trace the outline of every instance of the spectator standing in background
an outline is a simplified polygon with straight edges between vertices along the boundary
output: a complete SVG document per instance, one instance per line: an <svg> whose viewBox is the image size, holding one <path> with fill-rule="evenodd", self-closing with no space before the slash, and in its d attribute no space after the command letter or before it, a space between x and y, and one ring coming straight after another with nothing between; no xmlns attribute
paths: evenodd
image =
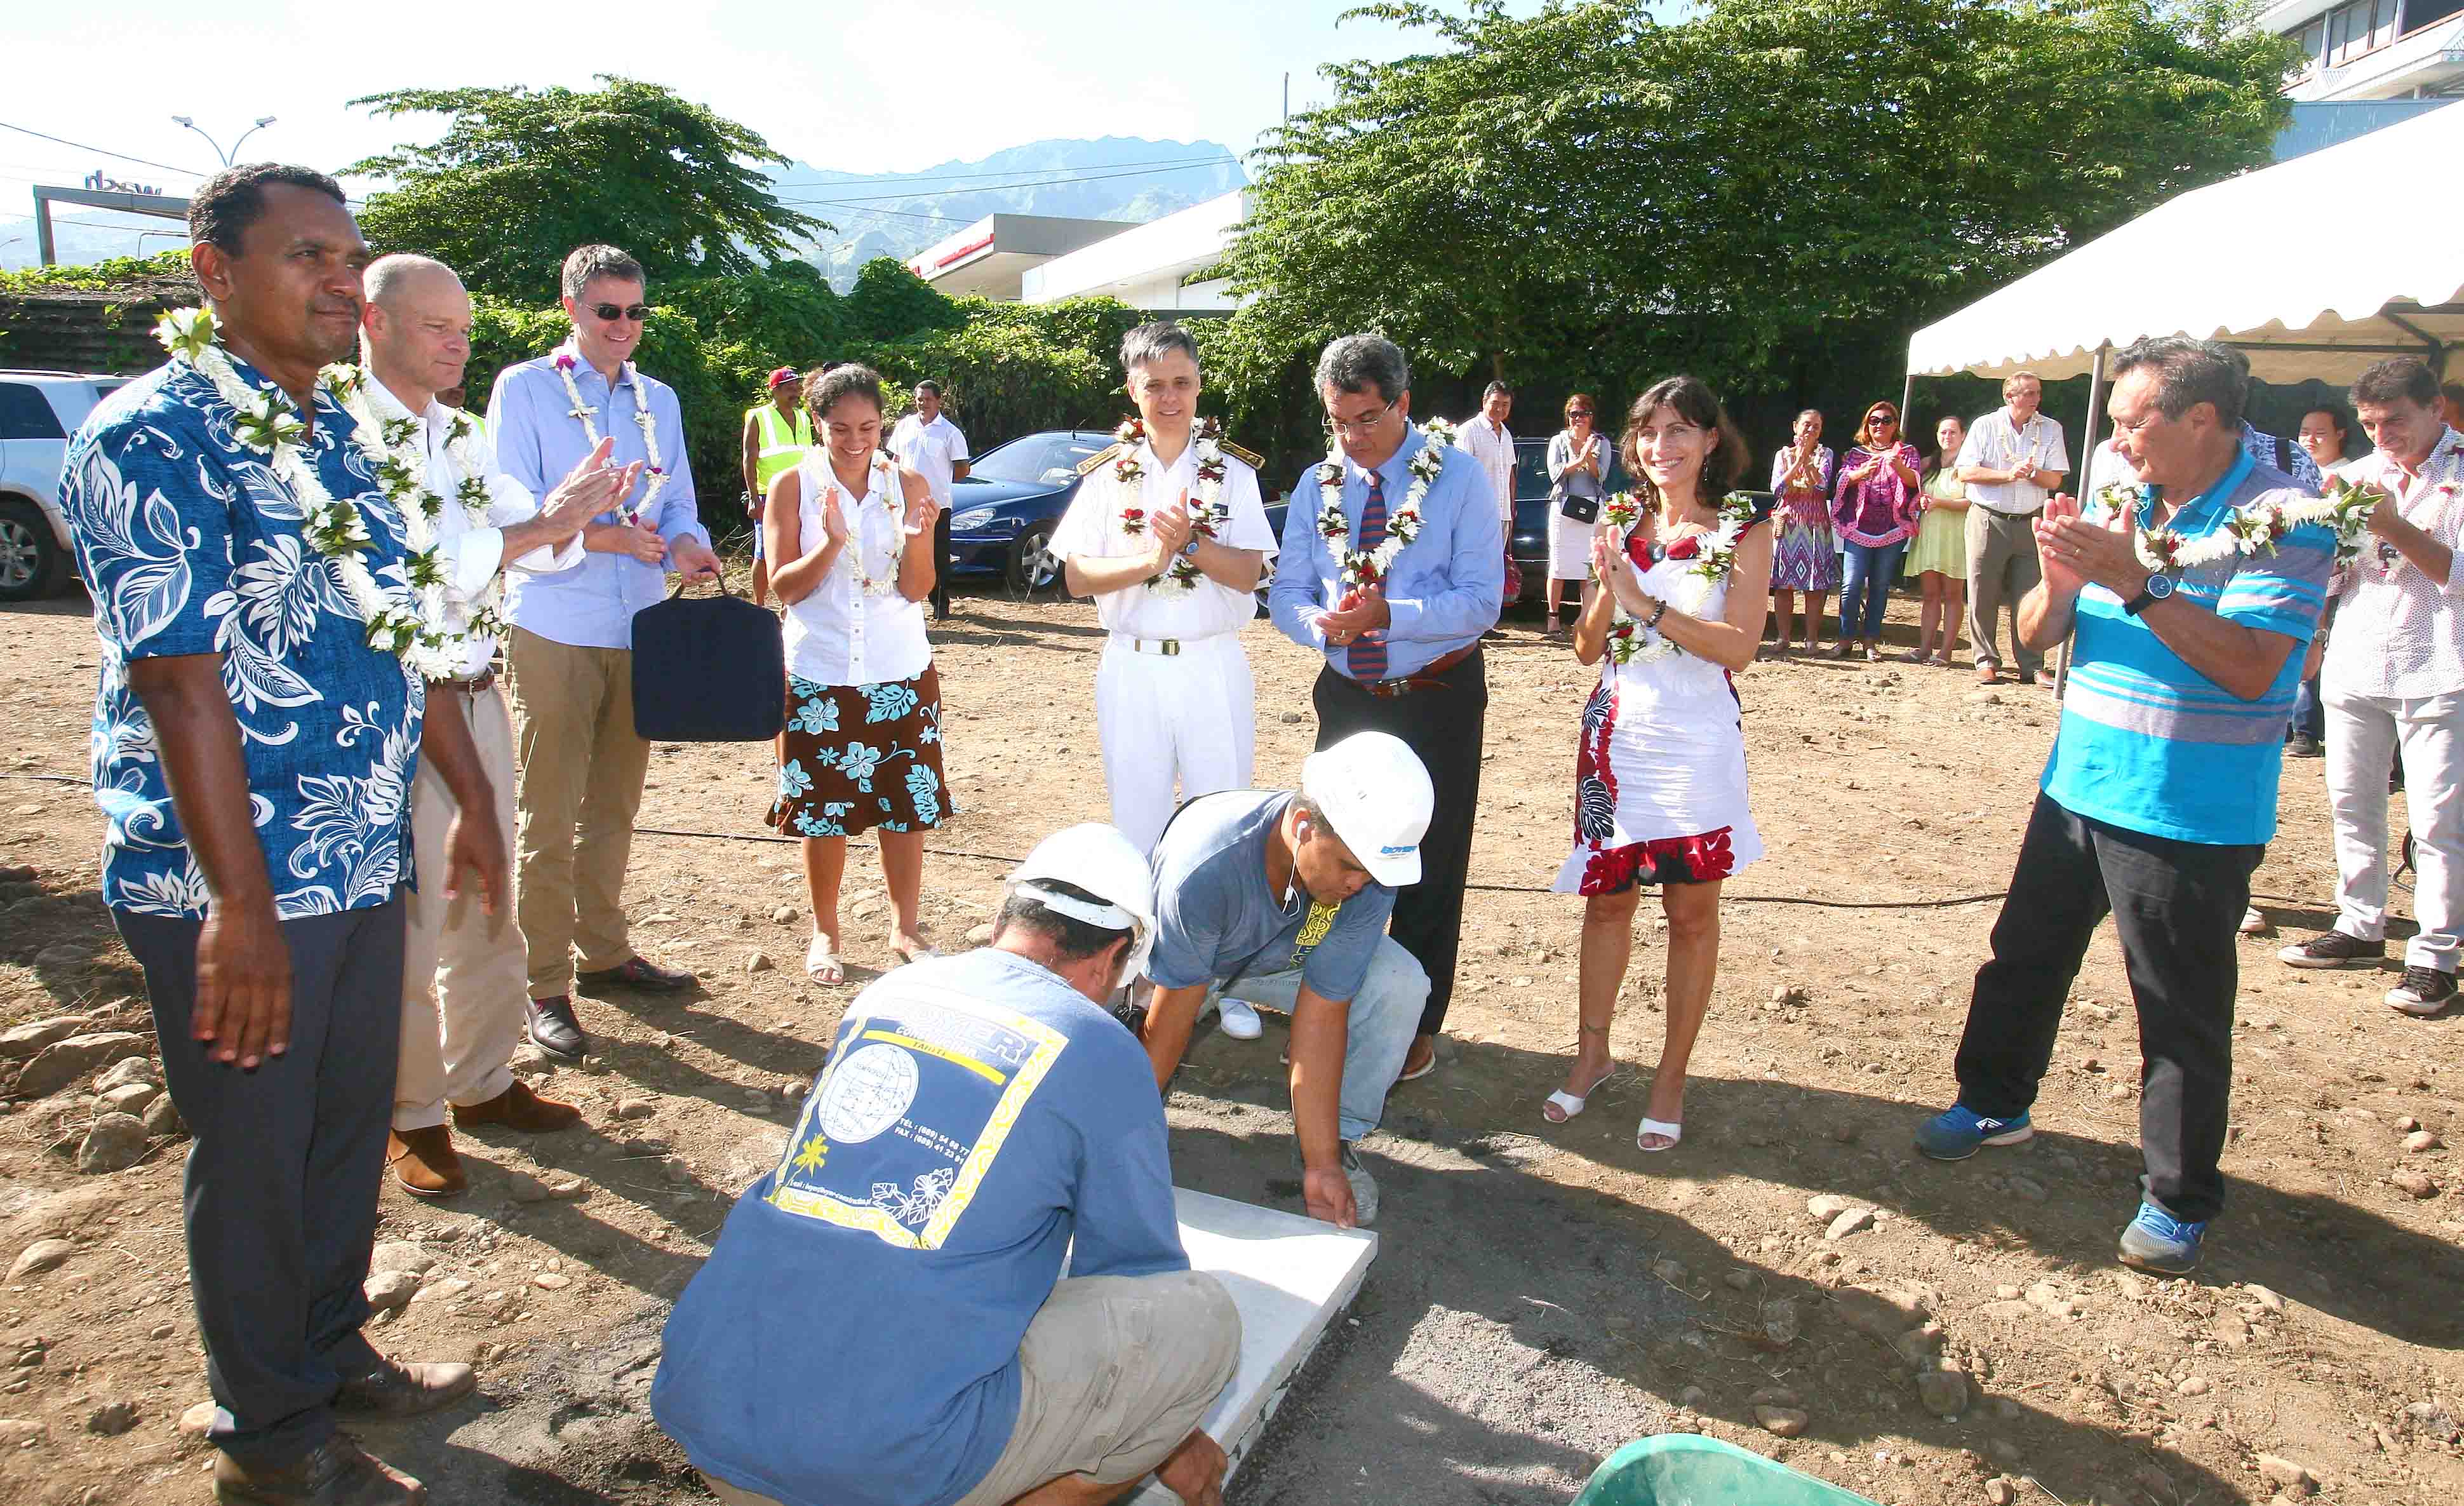
<svg viewBox="0 0 2464 1506"><path fill-rule="evenodd" d="M1848 658L1854 640L1862 640L1865 659L1877 661L1890 582L1899 575L1900 562L1917 526L1922 496L1919 453L1901 438L1897 406L1882 400L1870 406L1859 432L1859 443L1841 459L1834 518L1845 545L1846 580L1842 594L1840 637L1835 657Z"/></svg>
<svg viewBox="0 0 2464 1506"><path fill-rule="evenodd" d="M1819 410L1808 408L1796 415L1791 445L1782 448L1773 458L1771 487L1775 496L1776 537L1771 583L1776 611L1777 653L1785 654L1793 646L1797 591L1807 593L1804 644L1809 651L1816 650L1827 595L1838 586L1840 565L1830 509L1836 461L1831 448L1820 443L1824 421Z"/></svg>
<svg viewBox="0 0 2464 1506"><path fill-rule="evenodd" d="M943 412L941 388L935 381L920 381L913 389L914 410L898 421L885 446L899 463L924 476L939 513L933 526L934 581L931 599L935 621L948 619L952 490L955 482L970 475L968 442L959 428Z"/></svg>
<svg viewBox="0 0 2464 1506"><path fill-rule="evenodd" d="M754 534L753 595L757 604L767 602L768 566L761 522L763 502L772 479L797 464L812 442L810 421L801 402L801 378L794 368L782 366L769 374L766 399L746 410L741 438L742 459L748 512Z"/></svg>
<svg viewBox="0 0 2464 1506"><path fill-rule="evenodd" d="M1947 415L1937 423L1937 451L1926 456L1921 471L1923 514L1905 566L1905 575L1920 580L1923 597L1918 643L1907 656L1910 662L1950 666L1965 611L1967 557L1966 539L1968 501L1966 484L1957 479L1955 459L1965 440L1966 425L1956 415Z"/></svg>
<svg viewBox="0 0 2464 1506"><path fill-rule="evenodd" d="M1514 478L1517 466L1516 439L1506 426L1511 410L1512 392L1502 381L1492 381L1484 391L1482 412L1457 426L1457 446L1478 459L1496 496L1504 547L1504 581L1500 608L1518 601L1522 587L1521 571L1511 553L1514 518Z"/></svg>
<svg viewBox="0 0 2464 1506"><path fill-rule="evenodd" d="M1608 440L1595 430L1595 404L1588 393L1571 395L1564 409L1567 428L1551 438L1547 454L1547 467L1551 485L1546 634L1555 636L1564 631L1559 617L1562 587L1567 581L1583 582L1579 600L1588 606L1594 588L1590 582L1591 541L1597 531L1600 504L1606 494L1610 461Z"/></svg>
<svg viewBox="0 0 2464 1506"><path fill-rule="evenodd" d="M2040 579L2038 555L2031 525L2062 481L2070 464L2060 427L2040 411L2044 385L2036 372L2021 370L2003 383L2004 406L1971 423L1956 463L1956 477L1969 486L1968 550L1970 636L1980 683L1992 684L2002 664L1998 619L2009 610L2019 683L2053 682L2042 671L2043 651L2029 647L2016 629L2017 605Z"/></svg>
<svg viewBox="0 0 2464 1506"><path fill-rule="evenodd" d="M2464 431L2464 382L2449 382L2444 384L2441 389L2443 419L2448 428Z"/></svg>

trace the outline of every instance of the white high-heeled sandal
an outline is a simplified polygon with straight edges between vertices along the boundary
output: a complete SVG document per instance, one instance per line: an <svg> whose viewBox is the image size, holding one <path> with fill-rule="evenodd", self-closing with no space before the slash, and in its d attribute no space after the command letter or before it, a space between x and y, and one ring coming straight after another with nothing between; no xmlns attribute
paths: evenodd
<svg viewBox="0 0 2464 1506"><path fill-rule="evenodd" d="M1638 1149L1645 1153L1659 1153L1673 1149L1682 1140L1682 1123L1659 1120L1646 1117L1640 1120L1637 1134ZM1643 1139L1652 1136L1663 1137L1668 1142L1662 1145L1646 1145L1642 1143Z"/></svg>

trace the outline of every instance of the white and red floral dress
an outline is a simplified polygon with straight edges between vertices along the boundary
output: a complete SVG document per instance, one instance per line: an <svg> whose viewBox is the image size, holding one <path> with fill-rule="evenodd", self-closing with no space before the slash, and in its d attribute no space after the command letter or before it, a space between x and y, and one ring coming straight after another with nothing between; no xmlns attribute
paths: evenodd
<svg viewBox="0 0 2464 1506"><path fill-rule="evenodd" d="M1718 881L1737 873L1762 855L1763 846L1749 808L1740 703L1728 672L1698 656L1679 652L1619 663L1604 654L1600 681L1584 707L1577 759L1574 844L1554 883L1555 891L1589 896L1620 893L1640 884ZM1706 582L1692 571L1705 541L1691 534L1661 549L1634 539L1628 545L1647 594L1697 618L1715 618L1723 611L1728 581Z"/></svg>

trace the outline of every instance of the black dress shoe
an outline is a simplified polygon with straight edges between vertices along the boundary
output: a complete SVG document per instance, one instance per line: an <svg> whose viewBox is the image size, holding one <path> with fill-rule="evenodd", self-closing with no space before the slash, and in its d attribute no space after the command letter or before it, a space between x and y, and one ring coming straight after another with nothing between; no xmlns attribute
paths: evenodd
<svg viewBox="0 0 2464 1506"><path fill-rule="evenodd" d="M362 1373L344 1377L334 1402L337 1408L398 1419L424 1414L461 1399L475 1389L475 1373L468 1364L449 1362L400 1362L380 1357L374 1365Z"/></svg>
<svg viewBox="0 0 2464 1506"><path fill-rule="evenodd" d="M615 967L579 973L576 980L578 991L597 995L615 987L629 987L650 991L675 991L689 987L696 982L695 975L688 971L663 968L637 954Z"/></svg>
<svg viewBox="0 0 2464 1506"><path fill-rule="evenodd" d="M526 1008L528 1038L549 1055L570 1063L580 1063L587 1052L588 1043L577 1021L569 996L559 995L529 1000Z"/></svg>
<svg viewBox="0 0 2464 1506"><path fill-rule="evenodd" d="M218 1502L254 1506L421 1506L428 1498L424 1485L366 1453L348 1436L336 1432L318 1448L284 1466L272 1468L245 1467L226 1453L218 1456L213 1470L215 1497Z"/></svg>

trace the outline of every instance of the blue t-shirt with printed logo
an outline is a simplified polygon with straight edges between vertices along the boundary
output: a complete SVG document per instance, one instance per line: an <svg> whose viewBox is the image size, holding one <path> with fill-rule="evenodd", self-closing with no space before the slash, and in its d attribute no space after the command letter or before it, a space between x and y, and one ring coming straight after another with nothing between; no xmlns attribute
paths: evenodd
<svg viewBox="0 0 2464 1506"><path fill-rule="evenodd" d="M1274 831L1293 798L1289 792L1241 790L1200 796L1178 811L1158 842L1152 859L1157 884L1158 926L1146 974L1163 987L1182 987L1300 969L1305 986L1331 1002L1349 1003L1362 988L1394 906L1395 890L1374 882L1338 905L1319 904L1300 891L1288 906L1266 884L1266 852Z"/></svg>
<svg viewBox="0 0 2464 1506"><path fill-rule="evenodd" d="M1175 1212L1163 1109L1145 1052L1116 1019L1037 963L987 948L896 969L856 997L778 1166L746 1191L668 1321L651 1404L656 1420L704 1473L791 1506L946 1506L973 1489L1000 1459L1020 1412L1020 1342L1067 1264L1069 1276L1140 1275L1189 1269Z"/></svg>
<svg viewBox="0 0 2464 1506"><path fill-rule="evenodd" d="M2228 621L2297 640L2265 695L2242 700L2189 666L2105 587L2087 585L2077 601L2075 647L2059 728L2040 785L2045 794L2076 814L2156 837L2215 845L2263 845L2274 836L2284 730L2300 679L2304 650L2319 620L2334 552L2333 536L2322 526L2305 524L2277 541L2275 549L2236 554L2181 571L2178 593ZM2251 507L2309 501L2291 477L2243 453L2216 484L2179 509L2167 525L2190 543L2210 537ZM2149 488L2139 497L2143 531L2152 512Z"/></svg>

